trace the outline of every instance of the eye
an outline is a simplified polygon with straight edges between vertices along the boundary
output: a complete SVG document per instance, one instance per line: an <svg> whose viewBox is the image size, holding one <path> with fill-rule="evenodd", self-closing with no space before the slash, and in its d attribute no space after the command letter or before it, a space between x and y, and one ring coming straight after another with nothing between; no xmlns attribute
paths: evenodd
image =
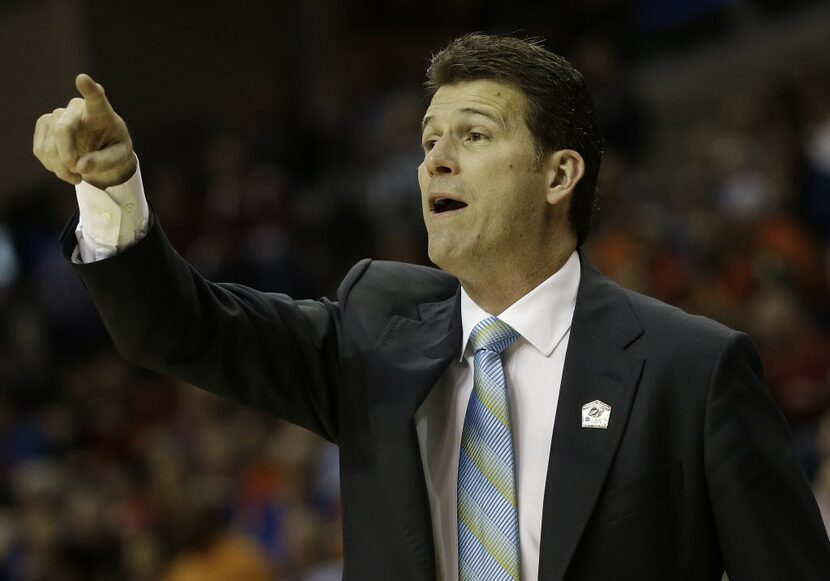
<svg viewBox="0 0 830 581"><path fill-rule="evenodd" d="M424 150L426 151L430 151L434 146L437 140L435 139L429 139L424 141L422 145Z"/></svg>
<svg viewBox="0 0 830 581"><path fill-rule="evenodd" d="M474 131L472 131L468 133L468 140L471 141L475 142L479 141L483 141L487 139L486 135L480 132Z"/></svg>

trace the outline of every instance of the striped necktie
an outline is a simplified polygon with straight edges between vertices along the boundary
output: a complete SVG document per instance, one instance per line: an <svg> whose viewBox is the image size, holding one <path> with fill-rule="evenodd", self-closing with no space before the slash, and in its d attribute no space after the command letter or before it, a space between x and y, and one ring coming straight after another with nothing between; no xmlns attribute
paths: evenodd
<svg viewBox="0 0 830 581"><path fill-rule="evenodd" d="M474 372L473 389L466 412L461 441L458 482L458 521L459 581L479 581L520 580L519 532L511 424L505 379L500 354L518 338L518 332L494 316L480 322L471 332L470 341L474 350Z"/></svg>

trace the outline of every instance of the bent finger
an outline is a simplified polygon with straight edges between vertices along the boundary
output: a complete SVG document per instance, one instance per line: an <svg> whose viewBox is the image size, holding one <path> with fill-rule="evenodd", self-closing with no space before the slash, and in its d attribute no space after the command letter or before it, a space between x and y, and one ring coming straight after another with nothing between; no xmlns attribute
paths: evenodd
<svg viewBox="0 0 830 581"><path fill-rule="evenodd" d="M36 123L32 144L33 152L36 157L39 157L39 153L42 151L44 142L48 133L51 123L52 116L49 114L44 114L39 117Z"/></svg>
<svg viewBox="0 0 830 581"><path fill-rule="evenodd" d="M70 171L63 167L59 167L54 170L55 174L61 179L70 183L74 185L81 183L82 179L80 175L76 173Z"/></svg>
<svg viewBox="0 0 830 581"><path fill-rule="evenodd" d="M67 108L58 120L55 121L53 129L54 140L61 163L68 169L73 171L78 157L76 146L76 140L77 132L81 122L82 115L82 111L79 106Z"/></svg>
<svg viewBox="0 0 830 581"><path fill-rule="evenodd" d="M41 122L37 132L38 133L34 147L35 154L37 158L48 171L54 172L56 168L60 167L61 163L57 153L52 132L52 125L54 120L54 116L50 114L45 116Z"/></svg>

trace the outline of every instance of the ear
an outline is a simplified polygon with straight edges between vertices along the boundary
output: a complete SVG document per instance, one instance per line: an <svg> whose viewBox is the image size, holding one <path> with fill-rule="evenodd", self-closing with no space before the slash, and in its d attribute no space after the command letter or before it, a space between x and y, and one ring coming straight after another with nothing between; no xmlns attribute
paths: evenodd
<svg viewBox="0 0 830 581"><path fill-rule="evenodd" d="M577 151L569 149L564 149L553 152L549 155L545 163L546 167L547 190L546 197L549 204L555 205L568 197L584 174L585 168L585 161Z"/></svg>

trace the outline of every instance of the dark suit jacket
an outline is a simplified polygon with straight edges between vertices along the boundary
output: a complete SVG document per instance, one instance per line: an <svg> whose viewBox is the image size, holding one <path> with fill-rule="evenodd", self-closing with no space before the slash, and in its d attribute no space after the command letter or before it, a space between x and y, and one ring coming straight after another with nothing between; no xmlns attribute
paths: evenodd
<svg viewBox="0 0 830 581"><path fill-rule="evenodd" d="M759 356L746 335L621 288L592 267L581 254L582 273L556 415L545 490L539 566L540 580L720 580L724 566L732 581L830 580L830 545L807 481L793 453L788 427L762 384ZM459 283L453 276L427 267L363 260L343 280L336 300L293 300L285 295L259 292L239 285L207 282L173 250L153 216L147 238L113 258L73 267L90 292L119 351L131 361L304 426L340 446L345 580L434 580L436 573L430 512L413 415L461 345ZM582 429L581 406L598 398L612 408L608 429ZM62 235L65 256L72 254L77 213Z"/></svg>

